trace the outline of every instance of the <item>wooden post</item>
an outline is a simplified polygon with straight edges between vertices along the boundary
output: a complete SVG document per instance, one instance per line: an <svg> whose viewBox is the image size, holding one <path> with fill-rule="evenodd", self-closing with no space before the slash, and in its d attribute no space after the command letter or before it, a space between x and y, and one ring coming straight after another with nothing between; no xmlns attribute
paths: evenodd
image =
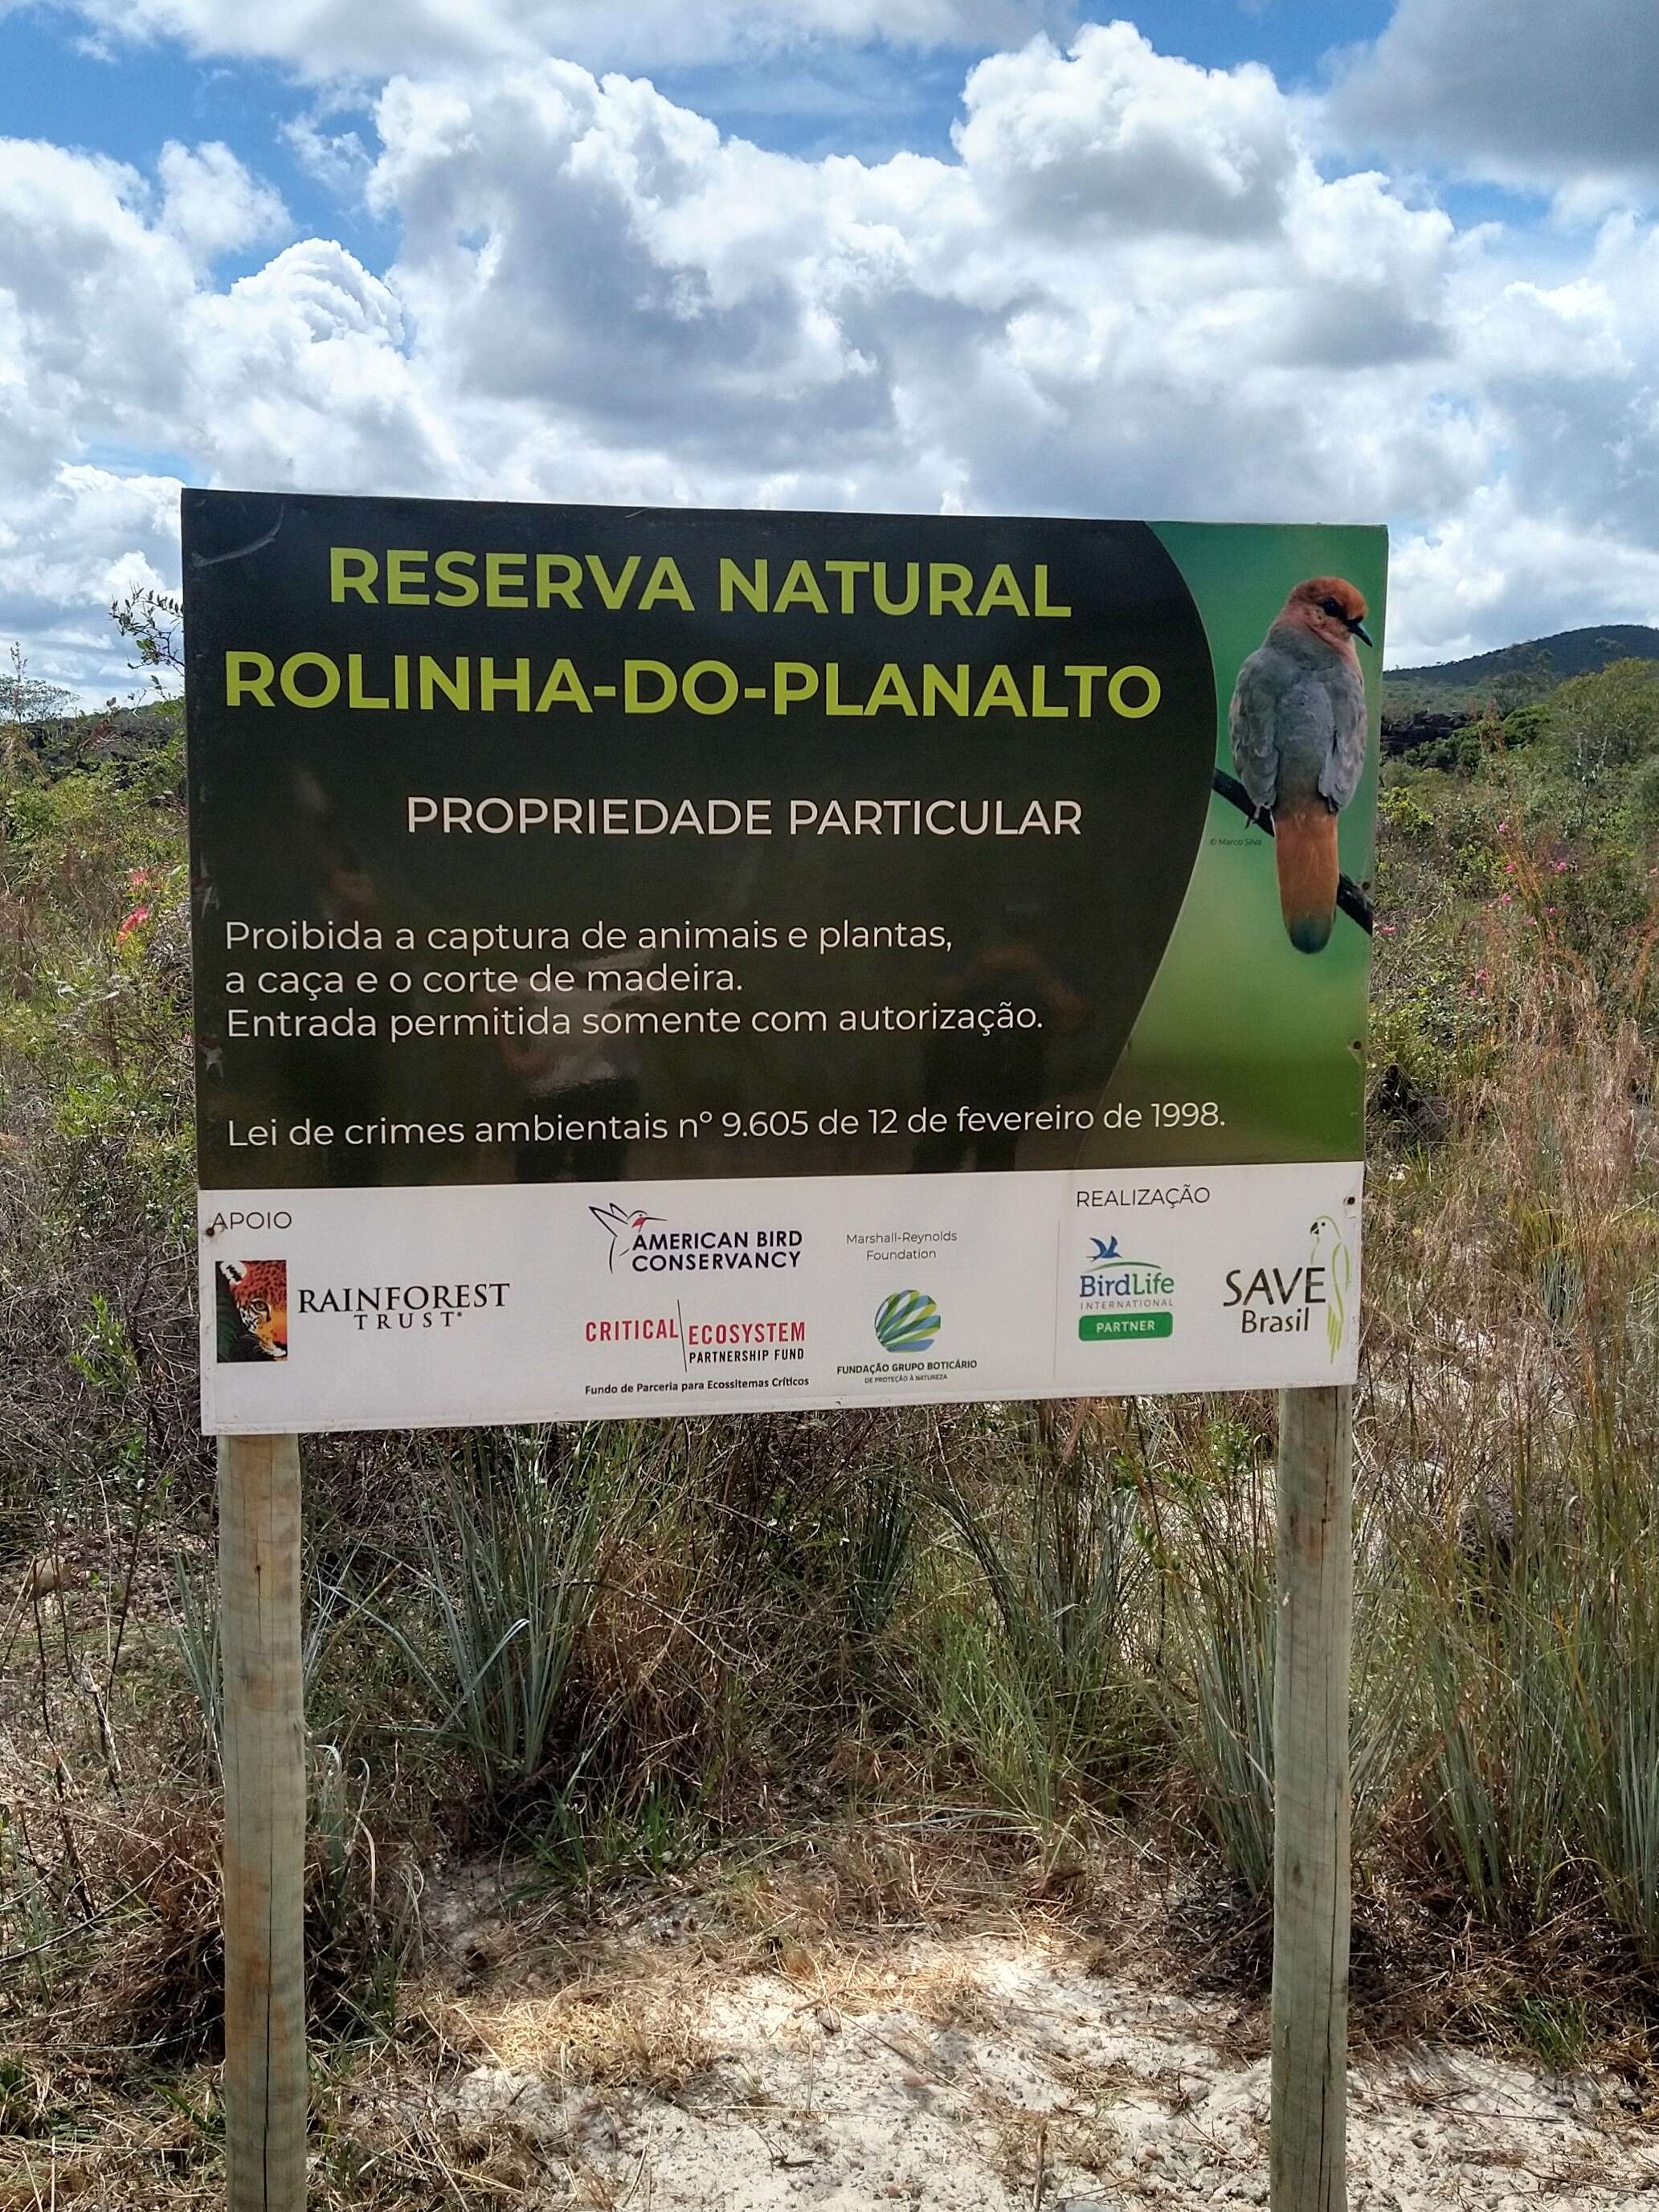
<svg viewBox="0 0 1659 2212"><path fill-rule="evenodd" d="M1277 1486L1278 1603L1274 1696L1274 1935L1272 1999L1271 2212L1346 2212L1346 2004L1351 1911L1349 1713L1352 1595L1352 1393L1348 1387L1283 1391Z"/></svg>
<svg viewBox="0 0 1659 2212"><path fill-rule="evenodd" d="M301 1632L301 1483L297 1437L222 1437L219 1449L220 1572L223 1707L221 1742L224 1793L222 1917L225 1960L225 2132L228 2212L302 2212L306 2194L307 2105L303 1930L305 1752Z"/></svg>

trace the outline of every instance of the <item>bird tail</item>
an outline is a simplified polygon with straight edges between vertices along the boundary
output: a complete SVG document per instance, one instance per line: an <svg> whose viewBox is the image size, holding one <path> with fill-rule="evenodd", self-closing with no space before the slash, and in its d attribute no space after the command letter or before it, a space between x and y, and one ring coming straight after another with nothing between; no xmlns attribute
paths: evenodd
<svg viewBox="0 0 1659 2212"><path fill-rule="evenodd" d="M1333 927L1340 873L1336 817L1318 799L1279 808L1274 817L1276 863L1283 918L1292 945L1304 953L1317 953L1328 944Z"/></svg>

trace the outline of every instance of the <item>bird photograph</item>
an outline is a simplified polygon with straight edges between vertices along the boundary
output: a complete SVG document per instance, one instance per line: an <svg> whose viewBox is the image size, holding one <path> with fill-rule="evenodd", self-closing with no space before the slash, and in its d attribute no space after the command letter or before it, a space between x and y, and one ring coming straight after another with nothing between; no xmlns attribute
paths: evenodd
<svg viewBox="0 0 1659 2212"><path fill-rule="evenodd" d="M1318 575L1296 585L1259 647L1241 666L1230 706L1229 729L1234 765L1259 820L1273 836L1281 909L1290 941L1300 952L1322 951L1331 936L1340 876L1337 817L1360 785L1366 750L1366 693L1355 640L1371 647L1364 596L1344 578Z"/></svg>

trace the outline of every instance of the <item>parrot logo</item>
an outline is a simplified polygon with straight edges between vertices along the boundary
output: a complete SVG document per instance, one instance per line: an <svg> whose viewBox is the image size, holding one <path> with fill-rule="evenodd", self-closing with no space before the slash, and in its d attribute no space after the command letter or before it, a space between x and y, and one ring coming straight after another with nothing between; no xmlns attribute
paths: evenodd
<svg viewBox="0 0 1659 2212"><path fill-rule="evenodd" d="M1330 1361L1334 1364L1339 1355L1345 1331L1349 1292L1352 1273L1352 1255L1341 1228L1332 1216L1322 1213L1310 1226L1312 1243L1310 1267L1324 1266L1329 1292L1326 1305L1326 1329Z"/></svg>
<svg viewBox="0 0 1659 2212"><path fill-rule="evenodd" d="M1353 797L1364 769L1366 747L1365 685L1353 641L1374 643L1364 625L1366 602L1353 585L1340 578L1321 575L1297 585L1263 641L1241 666L1228 714L1231 745L1237 772L1263 824L1273 830L1281 909L1291 945L1305 954L1322 951L1332 933L1340 877L1336 817Z"/></svg>

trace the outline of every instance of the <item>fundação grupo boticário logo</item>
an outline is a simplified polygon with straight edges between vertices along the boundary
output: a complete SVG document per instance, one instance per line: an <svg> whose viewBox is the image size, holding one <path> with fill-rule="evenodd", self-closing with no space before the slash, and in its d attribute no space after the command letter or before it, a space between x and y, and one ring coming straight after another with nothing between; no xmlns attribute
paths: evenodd
<svg viewBox="0 0 1659 2212"><path fill-rule="evenodd" d="M883 1300L874 1316L875 1334L884 1351L912 1354L931 1349L938 1336L943 1319L933 1297L913 1291L894 1292Z"/></svg>

